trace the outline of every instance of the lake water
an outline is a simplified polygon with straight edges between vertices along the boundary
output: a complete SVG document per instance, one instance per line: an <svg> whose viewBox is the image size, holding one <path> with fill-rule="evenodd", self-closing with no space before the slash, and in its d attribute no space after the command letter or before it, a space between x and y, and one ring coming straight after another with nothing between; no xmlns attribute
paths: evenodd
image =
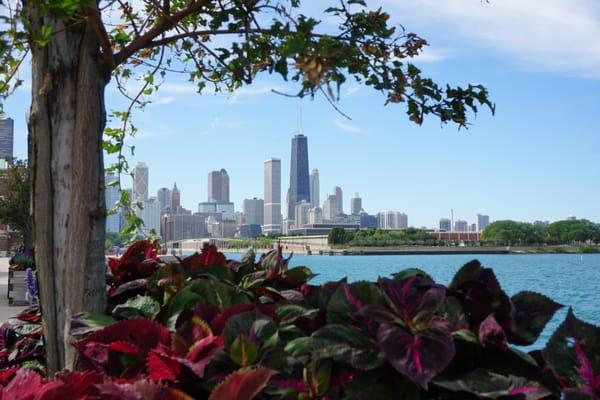
<svg viewBox="0 0 600 400"><path fill-rule="evenodd" d="M484 266L493 268L502 287L510 296L524 290L539 292L567 306L571 306L576 316L581 319L600 326L600 254L565 254L483 255L405 255L383 256L316 256L296 255L292 258L290 266L309 266L313 272L319 275L310 282L316 284L326 281L347 277L349 281L365 280L374 281L380 276L387 277L396 272L411 267L418 267L430 274L436 282L448 285L457 270L465 263L473 259L479 259ZM552 321L548 324L535 347L542 346L566 315L567 307L556 313ZM239 258L240 254L226 254L231 258Z"/></svg>

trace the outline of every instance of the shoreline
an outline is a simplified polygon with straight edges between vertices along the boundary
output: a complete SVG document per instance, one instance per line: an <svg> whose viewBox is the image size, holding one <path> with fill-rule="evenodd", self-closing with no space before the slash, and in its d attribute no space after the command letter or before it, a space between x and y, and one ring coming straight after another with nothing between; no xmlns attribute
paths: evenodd
<svg viewBox="0 0 600 400"><path fill-rule="evenodd" d="M423 246L415 246L411 247L371 248L353 248L316 250L311 252L303 250L293 249L294 254L311 255L350 256L393 255L464 255L481 254L504 255L551 254L580 254L577 247L569 246L559 246L563 251L556 252L555 247L544 248L532 247L448 247ZM225 253L229 253L242 254L246 253L249 249L230 248L232 249L221 249ZM264 249L254 250L259 254L269 251ZM284 249L284 253L289 254L291 251Z"/></svg>

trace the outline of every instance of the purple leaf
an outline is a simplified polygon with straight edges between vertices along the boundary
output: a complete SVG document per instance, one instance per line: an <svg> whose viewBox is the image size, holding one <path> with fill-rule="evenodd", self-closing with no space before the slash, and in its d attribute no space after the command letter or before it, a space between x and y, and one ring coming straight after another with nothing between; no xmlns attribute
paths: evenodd
<svg viewBox="0 0 600 400"><path fill-rule="evenodd" d="M480 324L478 338L482 346L486 349L506 350L508 347L505 332L495 319L493 314L491 314Z"/></svg>
<svg viewBox="0 0 600 400"><path fill-rule="evenodd" d="M429 382L440 372L446 368L455 355L454 341L448 328L442 323L432 323L427 327L413 334L401 326L384 323L379 326L377 338L383 350L385 357L394 368L406 376L414 383L426 389Z"/></svg>

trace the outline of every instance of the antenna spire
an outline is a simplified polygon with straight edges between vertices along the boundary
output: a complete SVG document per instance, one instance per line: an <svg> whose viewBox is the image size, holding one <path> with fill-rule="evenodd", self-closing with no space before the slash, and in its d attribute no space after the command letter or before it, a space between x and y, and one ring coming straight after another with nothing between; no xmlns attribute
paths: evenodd
<svg viewBox="0 0 600 400"><path fill-rule="evenodd" d="M300 103L298 112L297 123L297 132L298 134L302 134L303 133L302 118L302 103Z"/></svg>

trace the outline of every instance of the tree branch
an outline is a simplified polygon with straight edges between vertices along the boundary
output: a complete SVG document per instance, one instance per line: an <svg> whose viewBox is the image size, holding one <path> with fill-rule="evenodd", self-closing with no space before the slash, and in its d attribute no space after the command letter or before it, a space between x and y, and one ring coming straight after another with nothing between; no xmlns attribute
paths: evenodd
<svg viewBox="0 0 600 400"><path fill-rule="evenodd" d="M210 0L198 0L185 8L171 15L159 18L155 25L142 35L136 37L133 41L114 56L115 62L113 68L123 63L132 55L141 49L147 47L150 42L155 38L163 34L168 30L175 26L179 22L188 16L201 10L204 6L208 4Z"/></svg>
<svg viewBox="0 0 600 400"><path fill-rule="evenodd" d="M99 43L102 49L102 56L105 61L108 65L110 69L114 68L115 61L109 39L104 25L101 19L100 13L98 9L88 6L84 6L83 10L90 24L96 33Z"/></svg>

